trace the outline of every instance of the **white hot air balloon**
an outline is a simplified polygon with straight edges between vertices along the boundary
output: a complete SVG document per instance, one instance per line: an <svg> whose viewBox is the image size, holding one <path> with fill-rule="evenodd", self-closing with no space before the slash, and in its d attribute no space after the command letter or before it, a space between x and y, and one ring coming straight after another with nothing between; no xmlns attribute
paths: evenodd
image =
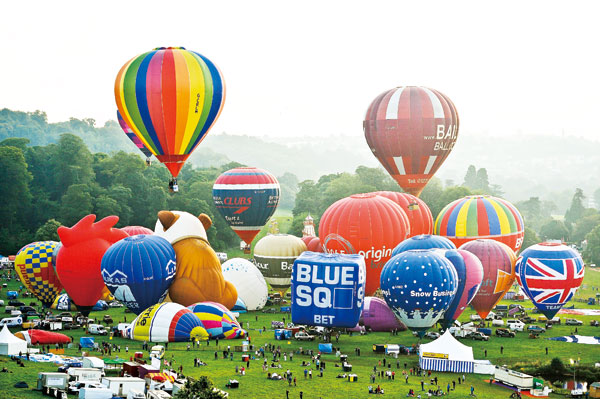
<svg viewBox="0 0 600 399"><path fill-rule="evenodd" d="M245 303L247 310L260 310L265 306L268 296L268 287L264 277L258 268L251 262L242 258L233 258L222 264L222 270L225 280L231 282L237 290L239 298Z"/></svg>

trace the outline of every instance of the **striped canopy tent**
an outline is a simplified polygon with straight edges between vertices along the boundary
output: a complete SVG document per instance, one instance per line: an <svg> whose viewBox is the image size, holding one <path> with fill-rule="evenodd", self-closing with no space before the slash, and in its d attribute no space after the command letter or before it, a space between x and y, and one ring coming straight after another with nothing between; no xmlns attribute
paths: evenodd
<svg viewBox="0 0 600 399"><path fill-rule="evenodd" d="M152 380L160 382L171 381L169 382L174 382L174 377L168 374L164 373L148 373L147 375L146 373L146 378L150 378Z"/></svg>
<svg viewBox="0 0 600 399"><path fill-rule="evenodd" d="M452 336L448 329L446 332L437 339L429 343L421 345L419 349L419 364L422 369L427 370L447 372L466 373L474 373L474 360L472 348L461 343Z"/></svg>

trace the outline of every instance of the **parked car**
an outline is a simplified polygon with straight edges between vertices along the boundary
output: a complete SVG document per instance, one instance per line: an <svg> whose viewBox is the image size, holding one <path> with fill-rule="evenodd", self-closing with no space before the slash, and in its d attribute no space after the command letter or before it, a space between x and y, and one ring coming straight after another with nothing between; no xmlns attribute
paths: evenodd
<svg viewBox="0 0 600 399"><path fill-rule="evenodd" d="M477 314L474 314L470 315L470 320L473 321L480 321L481 319L481 317Z"/></svg>
<svg viewBox="0 0 600 399"><path fill-rule="evenodd" d="M79 329L80 327L80 325L74 322L67 322L63 323L63 329L68 329L72 330L75 329Z"/></svg>
<svg viewBox="0 0 600 399"><path fill-rule="evenodd" d="M582 324L584 323L580 320L569 318L568 317L565 321L565 325L578 326L584 325Z"/></svg>
<svg viewBox="0 0 600 399"><path fill-rule="evenodd" d="M431 331L425 334L425 337L432 339L436 339L440 337L440 333Z"/></svg>
<svg viewBox="0 0 600 399"><path fill-rule="evenodd" d="M71 313L67 312L63 312L58 315L58 317L59 319L64 322L73 322L73 317Z"/></svg>
<svg viewBox="0 0 600 399"><path fill-rule="evenodd" d="M600 324L600 322L597 320L591 320L590 323L591 326L596 326L597 328Z"/></svg>
<svg viewBox="0 0 600 399"><path fill-rule="evenodd" d="M529 332L538 333L543 333L547 330L545 328L535 325L529 325L527 328L528 333Z"/></svg>
<svg viewBox="0 0 600 399"><path fill-rule="evenodd" d="M113 320L111 316L107 314L103 316L103 322L107 324L113 324Z"/></svg>
<svg viewBox="0 0 600 399"><path fill-rule="evenodd" d="M523 323L528 324L535 323L536 321L536 319L531 317L527 315L526 316L520 317L519 320L521 320Z"/></svg>
<svg viewBox="0 0 600 399"><path fill-rule="evenodd" d="M489 336L486 335L481 332L477 331L473 332L470 332L464 337L469 339L476 340L480 340L487 341L489 340Z"/></svg>
<svg viewBox="0 0 600 399"><path fill-rule="evenodd" d="M494 313L496 312L490 311L486 317L485 320L488 321L494 320L496 314Z"/></svg>
<svg viewBox="0 0 600 399"><path fill-rule="evenodd" d="M8 305L11 306L18 307L25 306L25 303L22 302L17 300L9 300Z"/></svg>
<svg viewBox="0 0 600 399"><path fill-rule="evenodd" d="M117 301L113 301L108 304L110 306L108 307L115 308L122 307L124 306L121 302Z"/></svg>
<svg viewBox="0 0 600 399"><path fill-rule="evenodd" d="M78 394L81 388L106 388L102 384L98 382L86 381L78 382L80 381L74 381L69 383L68 390L69 393Z"/></svg>
<svg viewBox="0 0 600 399"><path fill-rule="evenodd" d="M492 322L492 326L500 327L504 326L504 321L501 319L494 319Z"/></svg>
<svg viewBox="0 0 600 399"><path fill-rule="evenodd" d="M496 333L497 336L502 337L507 337L514 338L516 334L515 333L515 332L510 330L506 328L497 328L495 333Z"/></svg>
<svg viewBox="0 0 600 399"><path fill-rule="evenodd" d="M307 340L312 341L315 339L315 335L311 335L303 331L302 331L295 333L294 338L297 340Z"/></svg>
<svg viewBox="0 0 600 399"><path fill-rule="evenodd" d="M30 306L22 306L18 309L24 314L27 314L29 312L33 312L37 314L37 313L36 309Z"/></svg>

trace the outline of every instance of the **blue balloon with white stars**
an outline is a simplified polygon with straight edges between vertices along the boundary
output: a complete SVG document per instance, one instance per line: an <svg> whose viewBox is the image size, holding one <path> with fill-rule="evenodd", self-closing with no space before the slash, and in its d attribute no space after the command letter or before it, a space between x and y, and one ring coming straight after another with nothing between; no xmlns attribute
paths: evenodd
<svg viewBox="0 0 600 399"><path fill-rule="evenodd" d="M392 252L392 256L394 256L405 251L419 249L430 249L434 248L445 249L456 249L455 244L447 238L442 236L425 234L427 235L417 235L404 240L396 246Z"/></svg>
<svg viewBox="0 0 600 399"><path fill-rule="evenodd" d="M392 257L386 264L381 272L380 285L385 301L401 322L421 336L441 318L449 307L456 293L458 285L458 278L456 270L450 261L435 250L429 249L422 250L409 250Z"/></svg>

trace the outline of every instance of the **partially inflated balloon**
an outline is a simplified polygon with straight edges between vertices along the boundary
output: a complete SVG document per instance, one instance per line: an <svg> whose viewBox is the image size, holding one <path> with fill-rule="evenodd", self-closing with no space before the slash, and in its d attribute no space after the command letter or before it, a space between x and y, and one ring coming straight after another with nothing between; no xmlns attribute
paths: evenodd
<svg viewBox="0 0 600 399"><path fill-rule="evenodd" d="M282 294L291 286L291 276L294 262L302 252L306 251L306 246L300 238L286 234L276 234L274 235L268 235L260 239L256 244L254 248L254 257L256 265L272 288Z"/></svg>
<svg viewBox="0 0 600 399"><path fill-rule="evenodd" d="M213 186L213 199L215 206L229 225L244 242L249 245L276 210L280 196L280 186L275 176L268 172L258 168L241 167L226 171L218 177Z"/></svg>
<svg viewBox="0 0 600 399"><path fill-rule="evenodd" d="M150 306L164 300L176 273L176 263L175 252L172 245L164 238L154 235L137 235L127 237L112 245L103 256L101 266L104 282L116 299L126 305L133 313L138 314Z"/></svg>
<svg viewBox="0 0 600 399"><path fill-rule="evenodd" d="M541 243L529 247L522 252L516 263L516 277L520 286L536 307L549 319L553 318L556 314L575 294L582 283L584 276L584 264L579 252L567 246L557 243Z"/></svg>
<svg viewBox="0 0 600 399"><path fill-rule="evenodd" d="M406 331L406 326L398 320L392 311L383 299L375 297L365 297L364 306L360 319L360 324L363 324L365 328L375 332L387 332L395 330L402 331Z"/></svg>
<svg viewBox="0 0 600 399"><path fill-rule="evenodd" d="M384 267L381 274L381 291L386 302L399 319L410 329L417 332L421 336L441 318L450 305L456 293L458 282L456 270L450 261L441 255L435 250L411 250L401 253L391 258Z"/></svg>
<svg viewBox="0 0 600 399"><path fill-rule="evenodd" d="M219 115L225 100L225 88L223 78L219 70L209 59L198 53L178 47L156 49L133 58L122 67L116 78L114 90L116 103L121 116L145 146L168 168L172 175L176 177L191 153L205 137Z"/></svg>
<svg viewBox="0 0 600 399"><path fill-rule="evenodd" d="M209 335L209 338L216 339L218 338L231 339L239 338L244 336L245 332L230 311L222 305L214 302L202 302L188 306L188 309L194 313L199 318Z"/></svg>
<svg viewBox="0 0 600 399"><path fill-rule="evenodd" d="M117 112L117 117L119 124L126 135L143 154L148 158L152 157L152 153L148 149L135 134L131 128L127 124L118 111Z"/></svg>
<svg viewBox="0 0 600 399"><path fill-rule="evenodd" d="M326 252L331 253L362 254L365 258L367 272L366 295L372 295L379 286L379 278L382 268L391 256L393 247L408 237L410 229L407 216L399 205L388 199L374 194L357 194L340 200L331 205L321 217L319 225L319 237Z"/></svg>
<svg viewBox="0 0 600 399"><path fill-rule="evenodd" d="M431 235L417 235L409 238L403 241L396 246L392 252L392 257L400 253L408 250L421 249L432 249L436 248L443 249L456 249L456 247L451 241L446 238L441 236Z"/></svg>
<svg viewBox="0 0 600 399"><path fill-rule="evenodd" d="M189 342L193 339L204 340L208 338L208 333L197 316L193 314L190 310L178 304L169 302L154 305L145 310L134 319L129 330L130 338L137 341L160 342Z"/></svg>
<svg viewBox="0 0 600 399"><path fill-rule="evenodd" d="M238 295L238 299L243 301L247 310L261 310L265 305L268 298L268 286L263 276L256 266L256 265L246 259L240 258L234 258L228 260L221 265L224 278L236 287Z"/></svg>
<svg viewBox="0 0 600 399"><path fill-rule="evenodd" d="M452 150L458 135L459 121L457 111L448 97L436 90L423 87L408 86L395 88L381 94L369 105L363 125L366 140L372 152L388 172L406 192L418 196L431 178L439 168Z"/></svg>
<svg viewBox="0 0 600 399"><path fill-rule="evenodd" d="M55 272L53 265L53 254L59 243L54 241L44 241L29 244L21 249L17 254L15 260L15 269L23 285L41 301L45 307L49 307L62 290L62 286Z"/></svg>
<svg viewBox="0 0 600 399"><path fill-rule="evenodd" d="M374 193L389 199L400 205L408 217L410 228L410 236L413 236L433 233L433 217L431 211L424 201L417 197L407 193L402 193L390 191L380 191Z"/></svg>
<svg viewBox="0 0 600 399"><path fill-rule="evenodd" d="M435 233L447 237L458 247L465 243L478 238L489 238L508 245L516 253L522 245L524 234L524 226L522 217L517 209L509 201L487 195L475 195L456 200L444 207L436 219L435 228Z"/></svg>
<svg viewBox="0 0 600 399"><path fill-rule="evenodd" d="M464 244L458 249L470 252L479 258L483 267L483 279L479 290L471 302L472 305L483 320L510 288L515 280L515 268L516 256L512 249L505 244L491 239L478 239Z"/></svg>
<svg viewBox="0 0 600 399"><path fill-rule="evenodd" d="M74 311L79 309L71 300L67 294L63 293L56 297L56 298L49 308L59 310L66 311ZM106 301L102 300L98 300L95 305L91 307L90 311L103 311L108 310L108 305Z"/></svg>
<svg viewBox="0 0 600 399"><path fill-rule="evenodd" d="M126 226L120 229L125 232L130 236L139 235L150 235L154 234L154 231L148 228L141 226Z"/></svg>
<svg viewBox="0 0 600 399"><path fill-rule="evenodd" d="M16 337L24 340L31 345L62 344L66 344L71 343L71 338L70 338L64 334L55 332L41 330L35 329L31 329L26 331L22 331L15 333Z"/></svg>

